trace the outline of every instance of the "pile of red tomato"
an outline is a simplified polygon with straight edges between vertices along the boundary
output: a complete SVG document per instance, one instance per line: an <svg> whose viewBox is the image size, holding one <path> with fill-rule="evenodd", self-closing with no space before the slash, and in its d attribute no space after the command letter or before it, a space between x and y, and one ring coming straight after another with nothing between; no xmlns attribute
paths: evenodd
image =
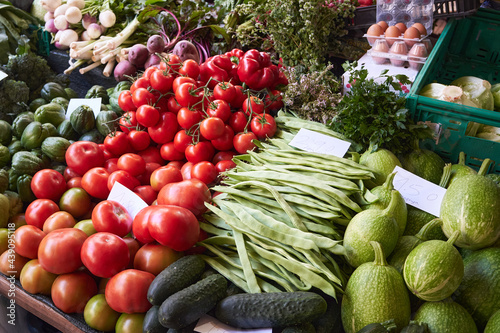
<svg viewBox="0 0 500 333"><path fill-rule="evenodd" d="M119 120L120 129L106 137L102 145L87 141L74 142L67 150L65 156L67 167L63 175L52 169L38 170L30 184L37 199L30 203L22 217L17 218L14 235L15 248L4 251L0 257L0 272L8 275L13 271L24 289L30 293L49 295L57 308L67 313L83 313L88 325L98 330L123 332L142 331L142 318L151 305L146 298L148 288L155 276L174 261L188 253L197 253L205 249L194 245L207 235L200 229L198 220L212 197L208 186L216 182L219 173L234 166L232 156L253 149L255 145L252 140L273 137L277 127L270 112L282 106L280 91L274 89L280 84L286 84L275 65L271 65L267 54L253 50L247 57L239 49L227 54L210 58L200 65L190 59L182 62L172 54L158 67L149 68L125 91L120 94L119 104L125 113ZM148 205L133 217L121 203L107 199L116 181L136 193Z"/></svg>

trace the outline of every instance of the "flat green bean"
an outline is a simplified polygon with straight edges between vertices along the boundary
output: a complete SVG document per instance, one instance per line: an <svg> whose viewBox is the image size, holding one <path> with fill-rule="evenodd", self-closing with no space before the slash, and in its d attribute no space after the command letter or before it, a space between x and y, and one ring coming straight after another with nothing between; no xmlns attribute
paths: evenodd
<svg viewBox="0 0 500 333"><path fill-rule="evenodd" d="M243 271L245 277L247 282L248 288L251 293L257 293L261 292L259 285L258 285L256 277L251 265L246 248L245 241L242 233L238 232L239 231L234 231L234 237L239 257Z"/></svg>

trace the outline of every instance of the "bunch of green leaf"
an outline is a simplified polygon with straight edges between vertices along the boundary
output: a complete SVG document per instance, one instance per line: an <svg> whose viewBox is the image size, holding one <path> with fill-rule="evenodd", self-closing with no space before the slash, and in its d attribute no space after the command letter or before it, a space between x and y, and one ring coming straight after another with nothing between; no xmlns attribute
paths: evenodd
<svg viewBox="0 0 500 333"><path fill-rule="evenodd" d="M407 152L416 138L425 138L430 137L430 130L424 125L416 125L412 119L409 110L405 108L406 98L399 94L402 90L402 86L412 83L406 75L387 75L387 70L382 71L380 76L383 80L377 81L373 78L368 78L368 70L362 66L356 69L356 62L343 64L344 68L350 75L351 89L342 99L337 106L337 114L329 123L330 128L341 133L350 139L362 145L365 151L371 145L374 149L385 148L397 154ZM394 89L395 93L390 91L390 88Z"/></svg>
<svg viewBox="0 0 500 333"><path fill-rule="evenodd" d="M287 77L289 82L283 94L283 101L287 111L290 111L301 118L318 122L325 123L336 115L336 106L339 102L341 98L341 85L338 80L330 70L334 67L330 64L319 70L306 73L301 72L302 66L284 68L284 72Z"/></svg>
<svg viewBox="0 0 500 333"><path fill-rule="evenodd" d="M346 35L345 24L346 19L354 16L356 0L273 0L265 1L256 0L247 2L236 7L241 23L235 31L238 41L244 46L254 47L260 43L263 49L273 48L279 55L287 66L296 66L300 64L313 69L325 63L327 55L339 46L330 42L337 38Z"/></svg>

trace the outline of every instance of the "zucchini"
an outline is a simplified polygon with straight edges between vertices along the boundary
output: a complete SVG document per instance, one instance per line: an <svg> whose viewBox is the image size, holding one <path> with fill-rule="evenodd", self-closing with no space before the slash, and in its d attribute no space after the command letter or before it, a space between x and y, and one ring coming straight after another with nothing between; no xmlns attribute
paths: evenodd
<svg viewBox="0 0 500 333"><path fill-rule="evenodd" d="M49 82L45 84L44 84L41 91L41 97L47 101L48 102L57 97L63 97L67 99L68 99L68 97L67 92L66 92L64 87L58 83L53 82Z"/></svg>
<svg viewBox="0 0 500 333"><path fill-rule="evenodd" d="M149 287L147 297L151 304L156 305L160 305L171 295L193 284L198 281L205 270L205 261L200 256L194 255L187 255L176 260L157 275Z"/></svg>
<svg viewBox="0 0 500 333"><path fill-rule="evenodd" d="M225 295L227 284L226 278L219 274L213 274L183 289L168 297L162 304L159 309L158 315L160 324L167 328L178 329L184 328L197 320L204 314L213 309L216 305Z"/></svg>
<svg viewBox="0 0 500 333"><path fill-rule="evenodd" d="M104 142L105 136L102 135L98 130L94 128L88 132L85 133L79 137L78 141L89 141L93 142L97 144L100 144Z"/></svg>
<svg viewBox="0 0 500 333"><path fill-rule="evenodd" d="M12 158L12 170L16 173L20 175L24 174L33 175L38 171L42 169L43 163L43 159L39 158L30 152L25 151L21 151L14 154Z"/></svg>
<svg viewBox="0 0 500 333"><path fill-rule="evenodd" d="M67 139L60 137L48 137L42 142L41 149L43 153L49 157L52 161L59 162L65 162L65 155L66 151L70 145L70 143Z"/></svg>
<svg viewBox="0 0 500 333"><path fill-rule="evenodd" d="M34 120L41 123L51 123L56 127L65 120L65 116L66 112L64 107L60 104L53 102L40 106L35 112L34 115Z"/></svg>
<svg viewBox="0 0 500 333"><path fill-rule="evenodd" d="M57 127L57 131L59 136L64 138L68 140L78 140L79 136L79 135L73 128L70 121L66 119Z"/></svg>
<svg viewBox="0 0 500 333"><path fill-rule="evenodd" d="M70 117L70 121L75 131L81 135L86 133L94 129L95 125L95 118L93 110L89 106L85 105L80 105L71 113Z"/></svg>
<svg viewBox="0 0 500 333"><path fill-rule="evenodd" d="M14 120L12 124L12 134L16 136L17 138L21 138L21 136L24 130L28 125L29 124L34 121L34 113L32 112L24 112L20 114L14 119Z"/></svg>
<svg viewBox="0 0 500 333"><path fill-rule="evenodd" d="M327 311L327 303L325 299L315 292L298 291L296 292L278 292L256 293L245 293L228 296L218 303L215 310L215 315L218 320L233 327L242 328L255 328L284 327L314 321Z"/></svg>
<svg viewBox="0 0 500 333"><path fill-rule="evenodd" d="M96 119L96 127L99 132L100 133L104 136L106 136L110 133L115 131L118 127L118 118L117 114L113 111L100 111L97 116Z"/></svg>

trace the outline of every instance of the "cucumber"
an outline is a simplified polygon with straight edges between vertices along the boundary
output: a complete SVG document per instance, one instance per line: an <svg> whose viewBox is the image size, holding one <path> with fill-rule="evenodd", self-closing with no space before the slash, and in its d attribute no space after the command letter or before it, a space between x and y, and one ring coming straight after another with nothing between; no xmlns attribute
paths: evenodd
<svg viewBox="0 0 500 333"><path fill-rule="evenodd" d="M340 304L337 300L330 296L325 294L326 295L322 295L325 299L327 303L327 309L325 313L311 323L314 325L316 333L332 333L341 332L342 324L340 316Z"/></svg>
<svg viewBox="0 0 500 333"><path fill-rule="evenodd" d="M147 312L144 318L143 325L143 332L146 333L163 333L167 330L160 323L158 317L159 306L154 305Z"/></svg>
<svg viewBox="0 0 500 333"><path fill-rule="evenodd" d="M295 292L244 293L233 295L225 298L217 304L215 311L215 317L220 321L235 328L259 328L282 327L300 324L314 321L327 311L327 303L323 297L316 293L298 291Z"/></svg>
<svg viewBox="0 0 500 333"><path fill-rule="evenodd" d="M305 323L301 324L286 327L280 332L283 333L316 333L314 326L310 323Z"/></svg>
<svg viewBox="0 0 500 333"><path fill-rule="evenodd" d="M151 304L156 305L160 305L171 295L191 285L200 279L200 277L205 270L205 261L200 257L196 255L188 255L178 259L158 274L150 285L147 296Z"/></svg>
<svg viewBox="0 0 500 333"><path fill-rule="evenodd" d="M158 312L158 316L160 324L167 328L176 329L181 329L191 324L216 306L216 305L225 295L227 285L227 281L221 274L213 274L183 289L168 297L161 305Z"/></svg>

